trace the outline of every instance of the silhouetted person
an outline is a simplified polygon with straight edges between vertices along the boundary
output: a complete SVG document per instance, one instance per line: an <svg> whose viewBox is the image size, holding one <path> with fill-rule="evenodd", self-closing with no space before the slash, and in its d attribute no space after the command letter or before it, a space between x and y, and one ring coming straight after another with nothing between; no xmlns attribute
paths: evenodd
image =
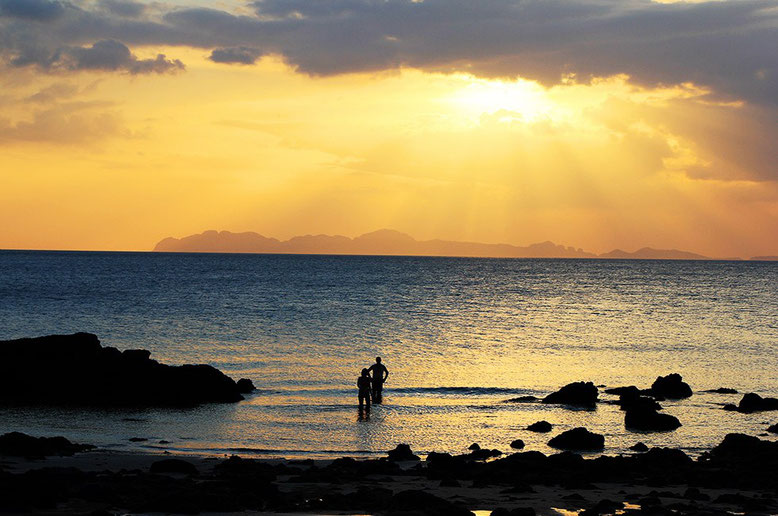
<svg viewBox="0 0 778 516"><path fill-rule="evenodd" d="M381 403L382 399L382 390L384 382L388 379L389 373L386 367L381 363L382 361L381 357L376 357L376 363L371 366L368 371L372 372L372 397L373 403Z"/></svg>
<svg viewBox="0 0 778 516"><path fill-rule="evenodd" d="M360 416L364 406L369 414L371 402L371 380L368 369L362 369L361 374L357 381L358 391L359 406Z"/></svg>

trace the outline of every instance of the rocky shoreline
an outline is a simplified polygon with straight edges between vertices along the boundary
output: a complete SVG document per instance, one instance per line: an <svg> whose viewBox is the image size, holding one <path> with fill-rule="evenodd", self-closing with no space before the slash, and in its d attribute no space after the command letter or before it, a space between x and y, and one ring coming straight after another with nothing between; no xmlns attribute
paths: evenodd
<svg viewBox="0 0 778 516"><path fill-rule="evenodd" d="M560 514L560 510L578 512L585 516L608 514L644 515L676 515L777 514L778 508L778 443L740 434L730 434L718 445L694 461L679 449L655 448L630 456L603 456L588 459L567 450L550 456L535 451L519 452L495 459L475 445L468 454L431 453L422 461L408 445L400 445L382 458L361 460L346 457L330 461L298 460L256 460L233 456L225 458L139 454L124 455L72 443L63 438L38 439L18 433L0 436L0 513L85 514L104 515L131 512L199 513L206 512L317 513L411 515L467 515L476 510L498 515ZM8 444L24 443L26 458L8 454Z"/></svg>

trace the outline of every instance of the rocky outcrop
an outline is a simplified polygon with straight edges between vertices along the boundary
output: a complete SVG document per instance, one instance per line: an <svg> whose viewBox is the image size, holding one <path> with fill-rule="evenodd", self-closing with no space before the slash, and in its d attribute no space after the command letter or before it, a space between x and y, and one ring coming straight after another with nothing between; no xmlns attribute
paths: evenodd
<svg viewBox="0 0 778 516"><path fill-rule="evenodd" d="M416 455L412 453L411 447L407 444L398 444L395 449L388 451L388 459L395 462L406 461L418 461L421 459Z"/></svg>
<svg viewBox="0 0 778 516"><path fill-rule="evenodd" d="M767 431L769 432L778 434L778 423L776 424L774 424L769 427L768 427Z"/></svg>
<svg viewBox="0 0 778 516"><path fill-rule="evenodd" d="M516 439L510 443L510 447L514 449L522 449L526 446L525 445L524 441L520 439Z"/></svg>
<svg viewBox="0 0 778 516"><path fill-rule="evenodd" d="M565 450L584 451L591 451L602 450L604 447L604 436L599 434L593 433L582 427L578 427L564 432L556 436L549 441L548 445L552 447Z"/></svg>
<svg viewBox="0 0 778 516"><path fill-rule="evenodd" d="M543 398L542 402L550 404L559 404L589 408L595 408L598 397L598 388L591 382L576 382L566 385L557 391Z"/></svg>
<svg viewBox="0 0 778 516"><path fill-rule="evenodd" d="M0 436L0 455L26 457L67 456L96 448L89 444L81 444L73 443L64 437L59 436L55 437L35 437L19 432L10 432Z"/></svg>
<svg viewBox="0 0 778 516"><path fill-rule="evenodd" d="M744 413L752 413L756 412L778 410L778 399L769 397L764 398L757 394L753 393L746 393L737 406L730 404L726 405L724 408L728 410L732 410Z"/></svg>
<svg viewBox="0 0 778 516"><path fill-rule="evenodd" d="M639 442L629 448L630 450L642 453L647 452L649 449L647 445L646 446L643 442Z"/></svg>
<svg viewBox="0 0 778 516"><path fill-rule="evenodd" d="M627 410L625 414L625 428L629 430L646 432L663 431L669 431L674 430L682 426L679 420L672 415L659 413L654 409L649 406L642 407L636 406Z"/></svg>
<svg viewBox="0 0 778 516"><path fill-rule="evenodd" d="M737 394L738 392L737 390L732 388L721 387L719 388L706 390L705 392L709 393L728 394Z"/></svg>
<svg viewBox="0 0 778 516"><path fill-rule="evenodd" d="M693 394L691 387L687 383L683 382L681 375L677 373L673 373L663 377L659 376L654 382L651 387L651 391L655 396L659 396L670 399L681 399L689 397Z"/></svg>
<svg viewBox="0 0 778 516"><path fill-rule="evenodd" d="M0 404L72 406L190 406L212 402L235 402L243 399L236 382L212 366L206 365L169 366L151 359L148 350L119 350L112 347L103 347L95 334L77 333L72 335L61 335L5 341L0 341Z"/></svg>
<svg viewBox="0 0 778 516"><path fill-rule="evenodd" d="M552 431L552 426L548 421L542 420L532 424L527 427L527 430L540 433L546 433Z"/></svg>
<svg viewBox="0 0 778 516"><path fill-rule="evenodd" d="M251 393L256 390L256 389L253 383L250 379L242 378L237 381L237 387L238 391L242 394L247 394Z"/></svg>

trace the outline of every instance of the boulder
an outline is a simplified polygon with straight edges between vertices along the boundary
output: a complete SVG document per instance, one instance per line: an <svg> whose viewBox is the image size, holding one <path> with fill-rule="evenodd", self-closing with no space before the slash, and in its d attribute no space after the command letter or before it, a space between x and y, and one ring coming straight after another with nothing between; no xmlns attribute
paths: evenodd
<svg viewBox="0 0 778 516"><path fill-rule="evenodd" d="M211 402L235 402L243 399L235 381L210 365L193 365L171 366L152 360L148 350L128 350L120 352L114 348L102 346L96 335L84 333L4 341L0 341L0 404L71 406L191 406Z"/></svg>
<svg viewBox="0 0 778 516"><path fill-rule="evenodd" d="M646 446L643 442L639 442L629 448L630 450L642 453L648 451L649 449L647 445Z"/></svg>
<svg viewBox="0 0 778 516"><path fill-rule="evenodd" d="M388 505L388 510L389 514L396 513L421 514L431 516L472 516L473 514L469 510L422 490L406 490L393 495Z"/></svg>
<svg viewBox="0 0 778 516"><path fill-rule="evenodd" d="M388 460L397 462L401 461L419 461L420 459L417 455L413 454L412 450L408 444L398 444L395 449L388 452Z"/></svg>
<svg viewBox="0 0 778 516"><path fill-rule="evenodd" d="M73 443L64 437L59 436L55 437L36 437L18 432L10 432L0 436L0 455L26 457L41 457L57 455L62 456L70 456L75 453L90 450L96 447L89 444L81 444Z"/></svg>
<svg viewBox="0 0 778 516"><path fill-rule="evenodd" d="M621 410L632 410L636 409L641 410L662 410L661 406L654 398L641 395L638 393L629 392L621 395L618 402Z"/></svg>
<svg viewBox="0 0 778 516"><path fill-rule="evenodd" d="M683 381L681 375L677 373L673 373L663 377L660 376L655 380L651 387L651 392L655 395L670 399L680 399L692 396L692 390L688 384Z"/></svg>
<svg viewBox="0 0 778 516"><path fill-rule="evenodd" d="M480 445L477 443L473 443L467 448L472 451L479 450L481 449Z"/></svg>
<svg viewBox="0 0 778 516"><path fill-rule="evenodd" d="M510 447L514 449L522 449L526 446L525 445L524 441L520 439L516 439L510 443Z"/></svg>
<svg viewBox="0 0 778 516"><path fill-rule="evenodd" d="M628 409L625 415L625 429L632 430L647 432L660 431L670 431L682 426L679 420L672 415L659 413L651 407L636 408Z"/></svg>
<svg viewBox="0 0 778 516"><path fill-rule="evenodd" d="M730 388L721 387L716 389L710 389L703 392L705 392L709 393L730 394L737 394L738 392L736 389Z"/></svg>
<svg viewBox="0 0 778 516"><path fill-rule="evenodd" d="M766 430L769 432L778 434L778 423L772 425Z"/></svg>
<svg viewBox="0 0 778 516"><path fill-rule="evenodd" d="M166 473L181 474L193 476L197 475L198 471L194 464L184 460L178 459L162 459L151 464L150 469L150 473Z"/></svg>
<svg viewBox="0 0 778 516"><path fill-rule="evenodd" d="M702 456L701 460L719 465L731 466L735 464L743 465L750 470L763 469L774 471L778 466L778 442L773 442L742 434L732 433L726 435L721 443Z"/></svg>
<svg viewBox="0 0 778 516"><path fill-rule="evenodd" d="M542 420L532 424L527 427L527 430L540 433L546 433L552 431L552 426L548 421Z"/></svg>
<svg viewBox="0 0 778 516"><path fill-rule="evenodd" d="M604 390L605 393L614 395L619 396L629 395L634 396L639 396L642 392L638 387L634 386L626 386L624 387L619 387L607 389Z"/></svg>
<svg viewBox="0 0 778 516"><path fill-rule="evenodd" d="M750 413L764 411L778 410L778 399L769 397L767 398L763 398L759 395L754 393L748 393L743 396L737 407L737 411L745 413Z"/></svg>
<svg viewBox="0 0 778 516"><path fill-rule="evenodd" d="M500 456L503 453L499 450L495 449L484 449L480 448L473 451L469 454L464 457L470 460L475 460L479 461Z"/></svg>
<svg viewBox="0 0 778 516"><path fill-rule="evenodd" d="M238 391L242 394L248 394L256 390L256 389L251 379L241 378L236 383Z"/></svg>
<svg viewBox="0 0 778 516"><path fill-rule="evenodd" d="M555 448L566 450L586 451L587 450L602 450L604 447L604 436L590 432L586 429L582 427L578 427L564 432L556 436L549 441L548 445Z"/></svg>
<svg viewBox="0 0 778 516"><path fill-rule="evenodd" d="M559 404L590 408L594 408L598 399L598 388L591 382L576 382L564 386L559 390L543 398L542 403Z"/></svg>

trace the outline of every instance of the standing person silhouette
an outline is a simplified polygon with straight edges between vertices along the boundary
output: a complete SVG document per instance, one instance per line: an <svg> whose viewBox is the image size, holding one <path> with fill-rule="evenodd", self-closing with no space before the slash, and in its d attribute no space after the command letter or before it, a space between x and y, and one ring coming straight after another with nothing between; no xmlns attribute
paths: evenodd
<svg viewBox="0 0 778 516"><path fill-rule="evenodd" d="M379 405L382 401L382 390L384 382L388 379L389 375L387 368L383 365L381 357L376 357L376 363L371 366L368 371L372 372L372 402Z"/></svg>
<svg viewBox="0 0 778 516"><path fill-rule="evenodd" d="M365 368L361 370L361 375L357 381L358 391L359 411L361 417L364 405L368 414L370 412L371 398L371 379L369 374L369 370Z"/></svg>

